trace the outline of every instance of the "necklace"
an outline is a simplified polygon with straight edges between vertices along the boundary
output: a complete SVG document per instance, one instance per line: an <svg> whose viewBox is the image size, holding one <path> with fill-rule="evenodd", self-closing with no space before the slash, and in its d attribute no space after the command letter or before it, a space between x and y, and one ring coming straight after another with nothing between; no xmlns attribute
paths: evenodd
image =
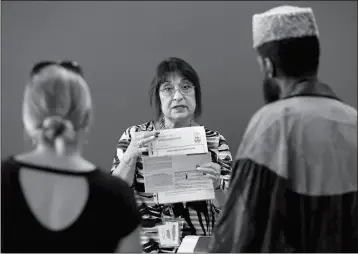
<svg viewBox="0 0 358 254"><path fill-rule="evenodd" d="M161 117L159 123L159 127L162 131L164 129L168 129L165 125L165 121L164 117L165 116ZM192 121L191 119L189 127L190 125L190 128L193 124L192 125Z"/></svg>

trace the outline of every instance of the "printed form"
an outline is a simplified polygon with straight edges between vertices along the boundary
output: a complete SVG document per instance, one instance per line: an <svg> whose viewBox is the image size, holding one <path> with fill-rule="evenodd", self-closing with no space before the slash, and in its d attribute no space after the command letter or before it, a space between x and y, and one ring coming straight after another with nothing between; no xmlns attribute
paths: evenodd
<svg viewBox="0 0 358 254"><path fill-rule="evenodd" d="M159 131L159 137L148 145L148 152L150 157L164 156L169 155L199 154L208 153L207 141L204 127L200 126L195 127L190 127L170 129L163 130Z"/></svg>
<svg viewBox="0 0 358 254"><path fill-rule="evenodd" d="M181 202L187 202L199 200L209 200L215 198L213 184L211 180L196 169L196 166L211 162L211 156L208 152L206 137L204 127L187 127L160 131L159 138L149 146L149 156L143 157L143 164L145 191L149 193L157 193L158 203L163 204Z"/></svg>

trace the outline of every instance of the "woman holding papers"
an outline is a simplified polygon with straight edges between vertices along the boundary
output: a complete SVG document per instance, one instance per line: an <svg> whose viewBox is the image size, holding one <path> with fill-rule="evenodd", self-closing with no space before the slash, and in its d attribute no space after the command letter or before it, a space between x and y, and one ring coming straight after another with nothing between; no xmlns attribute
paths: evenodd
<svg viewBox="0 0 358 254"><path fill-rule="evenodd" d="M37 64L33 67L29 81L25 89L23 108L23 121L27 134L34 140L34 150L7 158L1 162L1 253L41 253L45 252L58 253L81 253L140 252L139 232L140 216L138 212L132 189L122 180L107 174L81 156L81 148L92 117L92 104L90 92L79 65L74 62L57 62L45 61ZM112 214L108 215L107 210L111 210Z"/></svg>
<svg viewBox="0 0 358 254"><path fill-rule="evenodd" d="M148 144L157 139L160 130L186 127L201 126L195 121L201 115L201 94L199 77L194 69L186 62L177 58L170 58L161 62L156 69L156 74L152 82L150 91L151 99L151 104L154 104L156 111L156 120L130 127L124 132L118 142L116 153L113 161L112 174L126 180L128 184L134 188L140 212L142 216L142 224L143 230L141 238L144 252L172 252L179 244L173 244L167 247L160 240L157 226L165 224L163 218L171 218L173 222L180 221L180 235L177 236L179 241L186 235L211 235L214 224L223 203L231 173L232 157L227 142L219 132L210 130L204 127L207 141L207 145L212 161L198 167L198 171L212 180L215 190L215 198L211 200L187 202L188 203L158 204L154 193L145 193L143 171L143 160L141 155L148 152Z"/></svg>

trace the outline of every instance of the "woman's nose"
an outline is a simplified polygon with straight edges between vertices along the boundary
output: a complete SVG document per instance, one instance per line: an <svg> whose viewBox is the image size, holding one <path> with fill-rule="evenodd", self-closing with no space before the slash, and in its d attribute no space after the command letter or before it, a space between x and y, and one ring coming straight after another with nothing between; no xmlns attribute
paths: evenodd
<svg viewBox="0 0 358 254"><path fill-rule="evenodd" d="M180 89L175 89L173 96L174 101L175 100L178 100L183 98L183 95Z"/></svg>

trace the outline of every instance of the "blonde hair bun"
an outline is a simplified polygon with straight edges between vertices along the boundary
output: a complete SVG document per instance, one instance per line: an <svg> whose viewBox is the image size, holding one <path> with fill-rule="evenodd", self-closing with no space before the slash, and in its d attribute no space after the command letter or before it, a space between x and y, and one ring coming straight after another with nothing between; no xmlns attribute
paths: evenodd
<svg viewBox="0 0 358 254"><path fill-rule="evenodd" d="M45 118L42 124L43 135L47 141L48 141L52 142L58 138L63 138L66 140L71 140L75 137L75 133L72 122L60 116L51 116Z"/></svg>

